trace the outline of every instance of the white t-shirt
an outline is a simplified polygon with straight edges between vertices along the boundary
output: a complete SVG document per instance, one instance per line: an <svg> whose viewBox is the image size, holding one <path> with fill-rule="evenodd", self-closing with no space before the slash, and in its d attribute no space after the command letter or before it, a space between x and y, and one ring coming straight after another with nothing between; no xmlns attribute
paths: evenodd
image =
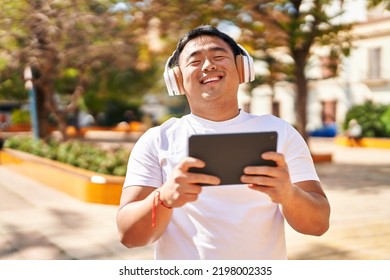
<svg viewBox="0 0 390 280"><path fill-rule="evenodd" d="M155 259L287 259L284 229L284 220L278 204L272 202L268 195L250 189L243 185L220 185L222 186L204 187L197 201L185 204L182 208L174 208L172 219L165 232L155 244ZM244 132L277 131L278 135L277 151L284 154L288 165L292 183L308 180L319 180L308 147L298 132L286 122L271 115L255 116L240 110L238 117L222 122L215 122L203 119L191 114L185 116L179 119L172 118L160 126L152 128L145 132L134 147L130 155L124 187L137 186L145 186L160 187L167 179L172 170L182 159L188 155L188 136L195 134L235 133Z"/></svg>

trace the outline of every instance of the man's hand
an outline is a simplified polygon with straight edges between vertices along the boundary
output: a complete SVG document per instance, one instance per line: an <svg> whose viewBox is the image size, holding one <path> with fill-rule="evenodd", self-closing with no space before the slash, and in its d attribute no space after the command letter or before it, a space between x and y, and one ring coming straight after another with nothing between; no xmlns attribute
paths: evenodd
<svg viewBox="0 0 390 280"><path fill-rule="evenodd" d="M244 174L241 178L242 182L247 184L250 188L267 194L272 200L272 201L281 205L283 214L290 226L299 232L306 234L317 235L321 235L326 232L329 227L330 206L325 194L322 189L320 182L313 180L298 182L292 185L289 173L288 167L282 154L274 152L268 152L261 155L264 159L276 161L276 167L262 166L249 166L244 169Z"/></svg>
<svg viewBox="0 0 390 280"><path fill-rule="evenodd" d="M164 184L159 188L160 192L160 199L169 206L174 207L180 207L189 202L195 201L202 190L201 184L217 185L220 184L220 178L211 175L188 172L190 168L203 168L206 164L197 158L187 157L176 166L170 176Z"/></svg>
<svg viewBox="0 0 390 280"><path fill-rule="evenodd" d="M293 185L291 182L287 164L286 163L283 154L278 153L274 152L268 152L261 154L262 158L275 161L277 167L265 166L249 166L244 169L244 174L241 178L242 182L247 184L252 189L263 192L269 195L273 202L283 204L284 201L287 201L291 198L293 189Z"/></svg>

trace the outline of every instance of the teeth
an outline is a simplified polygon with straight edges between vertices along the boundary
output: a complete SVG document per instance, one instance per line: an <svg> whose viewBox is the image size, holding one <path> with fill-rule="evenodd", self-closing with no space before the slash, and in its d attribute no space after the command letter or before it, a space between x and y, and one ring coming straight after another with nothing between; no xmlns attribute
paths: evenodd
<svg viewBox="0 0 390 280"><path fill-rule="evenodd" d="M201 82L204 84L214 81L216 81L220 80L220 77L209 77L211 78L207 78Z"/></svg>

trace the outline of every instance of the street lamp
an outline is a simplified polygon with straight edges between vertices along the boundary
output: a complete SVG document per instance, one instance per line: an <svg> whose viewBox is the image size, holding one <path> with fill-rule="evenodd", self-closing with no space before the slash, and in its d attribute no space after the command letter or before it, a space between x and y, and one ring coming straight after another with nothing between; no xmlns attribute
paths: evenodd
<svg viewBox="0 0 390 280"><path fill-rule="evenodd" d="M24 73L25 87L28 92L29 96L30 106L30 112L33 131L34 137L35 139L39 139L39 129L38 122L37 107L36 96L32 80L33 77L31 68L28 66L24 69Z"/></svg>

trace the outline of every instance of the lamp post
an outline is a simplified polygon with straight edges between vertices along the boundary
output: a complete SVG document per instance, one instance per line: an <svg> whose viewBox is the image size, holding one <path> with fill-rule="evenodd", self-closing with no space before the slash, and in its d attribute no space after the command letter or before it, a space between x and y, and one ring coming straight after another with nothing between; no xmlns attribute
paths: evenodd
<svg viewBox="0 0 390 280"><path fill-rule="evenodd" d="M38 122L37 107L36 96L32 80L33 77L31 68L28 66L24 69L24 73L25 87L28 92L29 96L30 106L30 112L33 131L34 137L36 140L39 139L39 127Z"/></svg>

